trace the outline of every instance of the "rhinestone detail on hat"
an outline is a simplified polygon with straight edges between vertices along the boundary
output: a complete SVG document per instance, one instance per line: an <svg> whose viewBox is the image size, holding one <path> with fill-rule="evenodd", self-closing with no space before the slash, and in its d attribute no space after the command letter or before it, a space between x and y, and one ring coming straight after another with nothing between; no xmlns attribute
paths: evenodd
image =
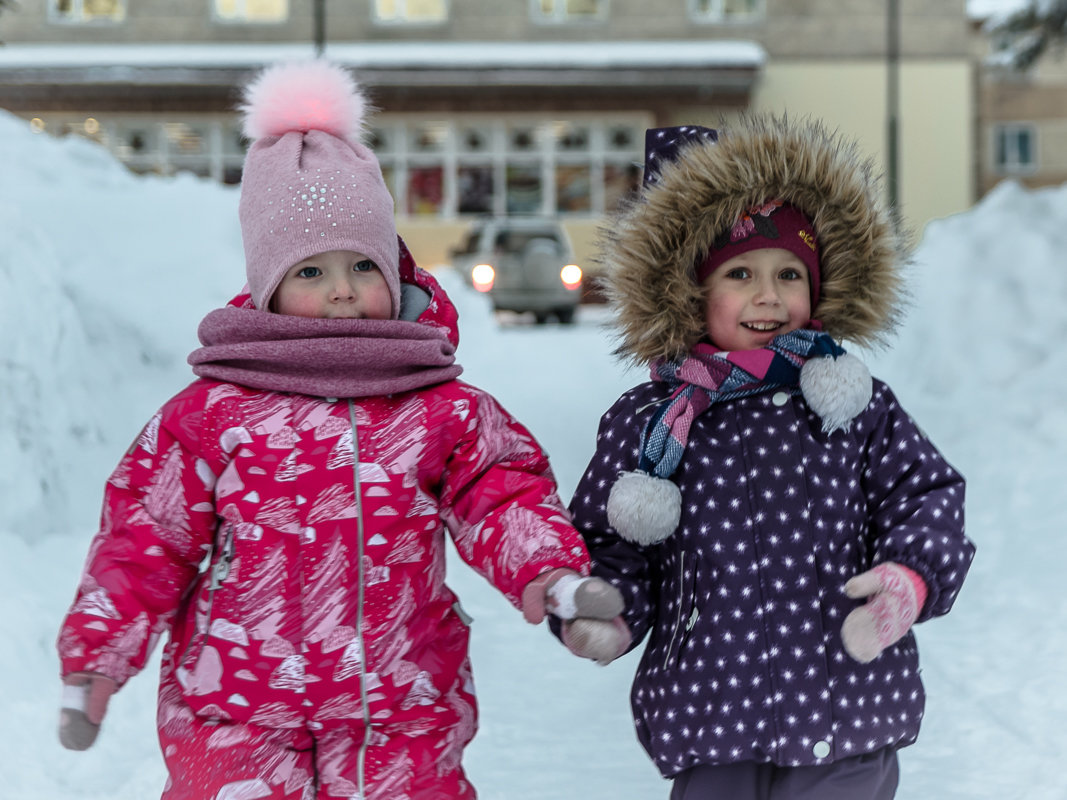
<svg viewBox="0 0 1067 800"><path fill-rule="evenodd" d="M330 228L336 228L338 223L334 218L334 213L348 213L351 219L356 219L357 214L345 204L355 198L349 193L356 184L336 183L338 175L344 175L343 170L336 170L327 179L334 184L328 186L319 174L323 170L315 169L315 179L302 176L299 187L288 183L285 190L289 193L288 209L291 213L288 217L288 222L297 222L297 211L308 225L314 222L318 213L324 213L325 219L330 221ZM277 209L273 198L266 202L273 212L269 219L273 224L281 214L284 222L285 211ZM312 227L304 227L304 233L313 234ZM353 181L357 180L357 175L349 173L347 177ZM288 225L282 225L281 232L288 233ZM326 237L326 231L319 230L319 237ZM365 203L365 197L357 197L358 203ZM365 213L372 214L374 209L367 208ZM276 234L276 229L272 226L269 233ZM272 192L275 187L268 187L266 192Z"/></svg>

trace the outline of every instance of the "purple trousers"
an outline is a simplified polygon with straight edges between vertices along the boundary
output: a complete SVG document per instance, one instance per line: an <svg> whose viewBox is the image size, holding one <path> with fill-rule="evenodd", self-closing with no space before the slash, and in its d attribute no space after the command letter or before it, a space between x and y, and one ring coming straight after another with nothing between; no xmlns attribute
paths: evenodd
<svg viewBox="0 0 1067 800"><path fill-rule="evenodd" d="M875 752L825 765L801 767L779 767L773 764L746 762L716 766L700 765L681 773L674 778L670 800L893 800L898 783L899 775L896 749L885 748Z"/></svg>

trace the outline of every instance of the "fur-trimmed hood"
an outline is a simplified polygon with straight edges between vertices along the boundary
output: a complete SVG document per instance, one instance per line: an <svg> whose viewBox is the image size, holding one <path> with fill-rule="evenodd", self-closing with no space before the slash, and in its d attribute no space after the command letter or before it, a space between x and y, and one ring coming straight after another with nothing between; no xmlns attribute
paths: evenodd
<svg viewBox="0 0 1067 800"><path fill-rule="evenodd" d="M607 269L604 286L614 307L621 341L617 353L638 363L681 358L705 335L701 288L696 282L694 266L704 258L716 236L729 228L750 207L776 197L799 208L812 220L821 251L822 289L814 314L832 337L865 346L880 343L896 322L902 299L900 270L907 256L903 237L894 224L871 159L859 155L857 145L813 120L795 121L783 116L749 114L722 129L717 142L705 141L682 146L676 161L663 165L657 182L645 186L639 198L612 220L603 232L601 257Z"/></svg>

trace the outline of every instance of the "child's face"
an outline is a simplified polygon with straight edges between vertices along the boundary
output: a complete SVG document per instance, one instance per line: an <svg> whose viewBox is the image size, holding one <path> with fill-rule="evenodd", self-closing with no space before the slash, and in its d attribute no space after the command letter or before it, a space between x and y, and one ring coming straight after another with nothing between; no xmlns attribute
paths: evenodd
<svg viewBox="0 0 1067 800"><path fill-rule="evenodd" d="M343 250L324 252L303 260L290 268L279 285L271 301L271 307L276 313L295 316L321 318L389 319L393 316L391 296L384 277L375 263L360 253Z"/></svg>
<svg viewBox="0 0 1067 800"><path fill-rule="evenodd" d="M767 345L773 337L804 327L811 318L810 281L807 266L794 253L778 248L765 248L746 252L726 260L705 279L705 326L710 339L717 347L729 351L755 349Z"/></svg>

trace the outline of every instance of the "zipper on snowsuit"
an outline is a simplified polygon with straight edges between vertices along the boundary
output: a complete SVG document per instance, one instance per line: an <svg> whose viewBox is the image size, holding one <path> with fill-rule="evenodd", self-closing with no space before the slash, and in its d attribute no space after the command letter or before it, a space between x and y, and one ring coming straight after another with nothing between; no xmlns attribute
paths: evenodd
<svg viewBox="0 0 1067 800"><path fill-rule="evenodd" d="M366 758L372 733L372 725L368 704L368 694L366 684L366 664L367 654L364 637L365 580L363 559L364 553L364 519L359 471L359 443L354 401L350 397L347 401L353 446L353 486L355 497L357 520L357 607L356 630L361 654L360 673L360 693L364 734L358 756L358 785L360 798L366 798L365 774Z"/></svg>
<svg viewBox="0 0 1067 800"><path fill-rule="evenodd" d="M200 638L200 648L202 649L210 631L215 593L230 574L235 551L234 528L232 523L227 522L221 529L221 542L213 542L208 558L208 570L210 576L205 624L202 637L199 630L190 641L177 664L184 665L188 659L195 640ZM215 552L219 552L219 557L215 561Z"/></svg>

